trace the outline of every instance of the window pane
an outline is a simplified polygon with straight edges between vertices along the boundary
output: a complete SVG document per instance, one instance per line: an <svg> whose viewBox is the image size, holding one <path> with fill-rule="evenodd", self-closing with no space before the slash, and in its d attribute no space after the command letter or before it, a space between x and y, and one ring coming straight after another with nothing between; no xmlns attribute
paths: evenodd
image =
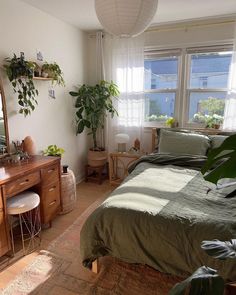
<svg viewBox="0 0 236 295"><path fill-rule="evenodd" d="M173 117L174 115L175 97L175 93L149 93L145 95L145 119L146 121L150 121L165 122L168 118L169 117Z"/></svg>
<svg viewBox="0 0 236 295"><path fill-rule="evenodd" d="M192 92L190 93L189 110L189 122L198 123L203 123L207 125L208 122L213 122L221 124L223 119L225 102L226 92ZM211 127L213 126L209 126L207 127Z"/></svg>
<svg viewBox="0 0 236 295"><path fill-rule="evenodd" d="M191 55L190 83L190 88L206 88L204 89L211 88L227 88L228 80L229 69L231 61L232 54L229 52L221 52L217 53L195 54Z"/></svg>
<svg viewBox="0 0 236 295"><path fill-rule="evenodd" d="M156 58L152 60L145 60L145 88L146 90L155 89L164 89L168 88L172 89L176 89L178 84L178 58L176 57L159 57L161 58Z"/></svg>

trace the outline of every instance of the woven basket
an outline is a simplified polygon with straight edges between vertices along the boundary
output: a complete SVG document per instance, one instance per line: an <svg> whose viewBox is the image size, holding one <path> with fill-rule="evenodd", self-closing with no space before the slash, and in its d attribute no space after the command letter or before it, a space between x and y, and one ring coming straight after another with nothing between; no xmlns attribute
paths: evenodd
<svg viewBox="0 0 236 295"><path fill-rule="evenodd" d="M61 178L61 207L62 209L61 214L65 214L73 210L77 199L76 196L76 183L74 174L72 170L68 170L68 173L62 173Z"/></svg>

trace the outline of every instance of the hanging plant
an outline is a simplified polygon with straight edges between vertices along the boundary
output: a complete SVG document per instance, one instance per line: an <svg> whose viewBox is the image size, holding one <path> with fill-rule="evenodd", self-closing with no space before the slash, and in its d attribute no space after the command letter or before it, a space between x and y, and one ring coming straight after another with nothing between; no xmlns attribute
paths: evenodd
<svg viewBox="0 0 236 295"><path fill-rule="evenodd" d="M23 114L26 116L32 113L30 112L35 110L35 105L39 104L35 98L38 94L38 90L35 87L33 81L33 75L35 66L34 62L26 61L23 54L18 58L15 53L12 58L6 58L5 60L7 64L4 65L8 78L11 83L13 87L14 92L18 94L18 103L21 107L19 113Z"/></svg>
<svg viewBox="0 0 236 295"><path fill-rule="evenodd" d="M65 82L63 77L63 73L59 66L56 62L52 63L49 63L45 62L42 66L41 71L42 69L42 76L46 78L52 78L53 83L55 81L57 85L64 86L65 86Z"/></svg>

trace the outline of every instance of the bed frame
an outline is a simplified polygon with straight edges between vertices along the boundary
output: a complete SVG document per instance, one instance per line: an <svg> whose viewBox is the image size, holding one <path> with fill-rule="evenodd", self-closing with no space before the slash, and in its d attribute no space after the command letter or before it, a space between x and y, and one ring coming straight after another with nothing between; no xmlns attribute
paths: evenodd
<svg viewBox="0 0 236 295"><path fill-rule="evenodd" d="M225 132L221 130L208 128L199 128L195 129L185 128L187 129L181 128L174 128L174 130L186 130L193 131L208 135L229 135L233 133L234 132ZM159 139L157 133L157 129L159 128L151 128L152 151L153 151L158 147L158 143ZM98 258L92 262L92 272L97 274L99 271L99 262ZM166 128L164 129L171 130L170 128Z"/></svg>

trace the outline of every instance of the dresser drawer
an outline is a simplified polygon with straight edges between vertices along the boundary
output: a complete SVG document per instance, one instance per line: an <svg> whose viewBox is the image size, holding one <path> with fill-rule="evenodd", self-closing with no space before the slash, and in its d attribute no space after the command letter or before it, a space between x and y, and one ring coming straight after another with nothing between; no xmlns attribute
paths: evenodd
<svg viewBox="0 0 236 295"><path fill-rule="evenodd" d="M40 181L40 172L38 171L32 173L19 178L17 180L10 182L9 183L5 185L5 192L7 196L12 196L17 194L39 183Z"/></svg>
<svg viewBox="0 0 236 295"><path fill-rule="evenodd" d="M57 181L48 186L43 188L42 190L41 201L41 213L42 223L47 223L51 221L60 210L60 186L58 181Z"/></svg>
<svg viewBox="0 0 236 295"><path fill-rule="evenodd" d="M50 184L54 182L59 180L59 172L58 165L56 164L49 166L46 168L41 169L42 181L43 186L49 185Z"/></svg>

